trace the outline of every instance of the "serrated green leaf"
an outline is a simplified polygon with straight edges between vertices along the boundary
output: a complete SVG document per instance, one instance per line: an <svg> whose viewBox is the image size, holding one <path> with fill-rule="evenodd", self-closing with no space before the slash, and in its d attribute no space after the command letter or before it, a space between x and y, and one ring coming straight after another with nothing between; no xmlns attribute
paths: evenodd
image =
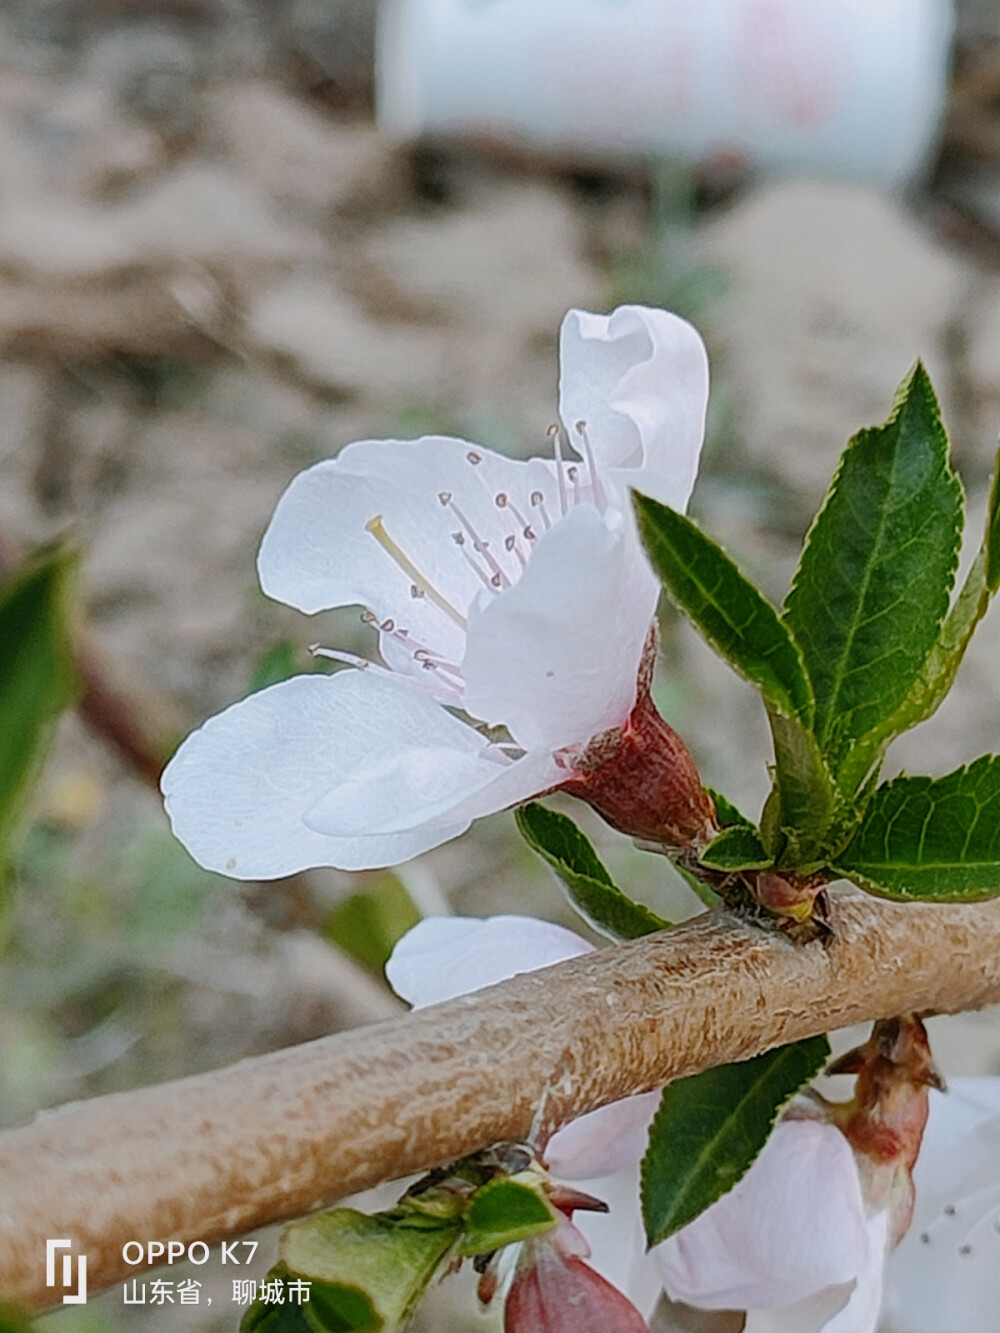
<svg viewBox="0 0 1000 1333"><path fill-rule="evenodd" d="M668 1084L651 1127L649 1147L642 1163L641 1200L648 1244L655 1245L692 1221L740 1180L763 1148L782 1106L821 1070L831 1051L825 1036L819 1036L781 1047L746 1061L717 1068Z"/></svg>
<svg viewBox="0 0 1000 1333"><path fill-rule="evenodd" d="M636 494L634 500L640 533L653 566L672 601L737 672L756 685L771 706L786 715L811 719L813 704L811 688L799 649L778 613L721 548L686 517L652 499Z"/></svg>
<svg viewBox="0 0 1000 1333"><path fill-rule="evenodd" d="M775 712L768 713L776 757L772 791L765 804L760 829L762 843L768 853L782 866L803 864L822 857L837 811L837 797L833 782L814 736L798 721Z"/></svg>
<svg viewBox="0 0 1000 1333"><path fill-rule="evenodd" d="M740 826L750 829L754 828L753 822L744 815L726 796L712 788L706 788L715 806L718 825L722 829L734 826Z"/></svg>
<svg viewBox="0 0 1000 1333"><path fill-rule="evenodd" d="M324 937L381 977L387 960L399 939L420 920L420 913L399 878L390 871L376 877L363 888L342 898L323 919L322 930Z"/></svg>
<svg viewBox="0 0 1000 1333"><path fill-rule="evenodd" d="M930 901L977 901L1000 894L1000 756L988 755L941 778L900 777L877 788L853 837L836 858L833 870L881 897Z"/></svg>
<svg viewBox="0 0 1000 1333"><path fill-rule="evenodd" d="M747 870L767 868L773 863L755 830L741 825L735 825L722 831L711 841L698 858L700 863L710 869L731 873Z"/></svg>
<svg viewBox="0 0 1000 1333"><path fill-rule="evenodd" d="M910 693L935 643L947 612L957 563L963 517L961 487L948 462L948 445L933 390L919 362L898 391L892 414L884 425L860 431L849 443L824 504L811 529L787 601L786 621L801 649L816 698L814 731L841 790L849 797L863 781L887 738L886 725Z"/></svg>
<svg viewBox="0 0 1000 1333"><path fill-rule="evenodd" d="M465 1230L457 1251L464 1256L488 1253L507 1245L543 1235L555 1229L560 1217L539 1190L512 1177L505 1177L488 1183L476 1192L465 1215Z"/></svg>
<svg viewBox="0 0 1000 1333"><path fill-rule="evenodd" d="M73 698L76 686L69 632L69 589L76 561L74 555L61 548L34 559L0 590L0 759L0 875L10 852L15 829L50 741L55 720Z"/></svg>
<svg viewBox="0 0 1000 1333"><path fill-rule="evenodd" d="M552 868L575 909L598 931L615 939L632 939L665 928L670 924L645 907L631 900L616 886L588 840L571 819L533 801L514 812L518 828L527 842Z"/></svg>
<svg viewBox="0 0 1000 1333"><path fill-rule="evenodd" d="M425 1216L412 1219L405 1213L367 1215L351 1209L336 1209L305 1220L288 1228L281 1241L281 1258L292 1274L326 1284L329 1288L362 1294L380 1319L391 1328L411 1315L448 1252L453 1248L461 1229L459 1220L433 1222Z"/></svg>

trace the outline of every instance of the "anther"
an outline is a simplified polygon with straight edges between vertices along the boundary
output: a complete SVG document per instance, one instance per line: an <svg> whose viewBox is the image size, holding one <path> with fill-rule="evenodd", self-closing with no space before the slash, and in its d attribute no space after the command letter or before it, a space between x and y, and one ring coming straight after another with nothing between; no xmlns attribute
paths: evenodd
<svg viewBox="0 0 1000 1333"><path fill-rule="evenodd" d="M380 624L380 628L382 632L391 634L395 629L395 622L390 618L388 618Z"/></svg>
<svg viewBox="0 0 1000 1333"><path fill-rule="evenodd" d="M480 464L482 460L482 456L478 453L474 451L469 451L466 456L468 462L474 466Z"/></svg>
<svg viewBox="0 0 1000 1333"><path fill-rule="evenodd" d="M452 493L447 491L443 491L438 494L439 502L445 507L452 501Z"/></svg>
<svg viewBox="0 0 1000 1333"><path fill-rule="evenodd" d="M516 543L516 537L513 535L508 535L505 539L504 543L505 549L509 552L514 551Z"/></svg>
<svg viewBox="0 0 1000 1333"><path fill-rule="evenodd" d="M551 526L551 522L549 518L545 504L545 498L543 492L539 491L535 491L531 493L530 502L532 506L539 509L541 513L544 527L547 531Z"/></svg>
<svg viewBox="0 0 1000 1333"><path fill-rule="evenodd" d="M508 497L506 493L500 492L495 497L495 503L497 507L503 509L508 505Z"/></svg>
<svg viewBox="0 0 1000 1333"><path fill-rule="evenodd" d="M422 599L427 595L424 589L415 584L412 584L410 590L411 599L412 598L416 600Z"/></svg>

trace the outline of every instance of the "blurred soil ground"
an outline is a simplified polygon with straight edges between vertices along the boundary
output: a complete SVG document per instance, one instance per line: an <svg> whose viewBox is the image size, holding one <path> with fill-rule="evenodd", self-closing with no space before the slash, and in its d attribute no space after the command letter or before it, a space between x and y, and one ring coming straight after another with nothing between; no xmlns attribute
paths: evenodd
<svg viewBox="0 0 1000 1333"><path fill-rule="evenodd" d="M255 583L254 552L278 496L297 470L359 438L446 431L523 456L541 449L555 410L556 334L565 309L640 300L681 308L706 334L715 375L708 440L693 512L778 599L784 594L800 541L849 434L886 417L897 383L920 355L937 385L971 502L974 542L1000 425L1000 29L995 4L962 6L952 115L934 171L903 200L845 182L692 180L659 168L604 176L563 164L497 162L457 151L394 151L378 138L370 108L372 4L238 0L5 0L0 18L0 555L65 536L81 549L81 629L102 679L129 698L141 729L169 744L276 668L310 669L309 641L365 649L365 632L354 613L308 620L263 598ZM385 877L320 871L274 886L235 886L202 873L172 840L154 788L93 728L71 715L63 724L24 849L0 992L0 1123L16 1123L44 1105L198 1071L398 1011L378 975L326 943L332 913L351 892L386 889ZM767 732L755 697L680 624L666 617L659 702L696 751L706 779L753 813L766 792ZM552 882L517 839L509 816L499 816L399 873L415 903L477 914L521 909L573 923ZM893 748L888 768L943 772L1000 743L1000 614L986 620L941 714ZM212 1309L122 1310L120 1298L52 1318L53 1329L233 1328L237 1315L222 1284ZM668 917L694 910L669 868L581 816L612 868ZM1000 1026L992 1014L936 1022L937 1054L946 1073L1000 1071Z"/></svg>

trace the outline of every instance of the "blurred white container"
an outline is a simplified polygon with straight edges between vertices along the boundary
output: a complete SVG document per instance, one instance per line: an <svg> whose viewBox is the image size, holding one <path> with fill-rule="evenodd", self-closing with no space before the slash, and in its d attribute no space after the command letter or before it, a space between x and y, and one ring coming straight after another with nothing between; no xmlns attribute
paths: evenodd
<svg viewBox="0 0 1000 1333"><path fill-rule="evenodd" d="M926 158L945 102L953 0L381 0L377 46L376 81L379 124L391 138L406 141L422 136L472 138L595 160L662 154L693 162L730 159L767 168L832 173L896 184L914 173Z"/></svg>

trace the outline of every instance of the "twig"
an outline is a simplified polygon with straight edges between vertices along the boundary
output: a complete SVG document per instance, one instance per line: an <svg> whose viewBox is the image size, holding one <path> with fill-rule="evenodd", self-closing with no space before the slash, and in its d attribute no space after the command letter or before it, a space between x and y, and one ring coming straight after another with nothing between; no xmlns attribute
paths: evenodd
<svg viewBox="0 0 1000 1333"><path fill-rule="evenodd" d="M893 905L855 894L834 900L832 940L801 945L717 911L672 931L602 950L430 1009L174 1083L74 1104L40 1115L32 1125L0 1134L0 1293L35 1309L52 1303L55 1292L45 1287L45 1238L71 1238L88 1255L91 1287L108 1286L128 1271L121 1252L127 1240L217 1240L308 1211L347 1193L457 1157L495 1140L524 1137L543 1095L553 1125L619 1097L825 1030L907 1010L957 1012L1000 1000L1000 903L964 906Z"/></svg>

